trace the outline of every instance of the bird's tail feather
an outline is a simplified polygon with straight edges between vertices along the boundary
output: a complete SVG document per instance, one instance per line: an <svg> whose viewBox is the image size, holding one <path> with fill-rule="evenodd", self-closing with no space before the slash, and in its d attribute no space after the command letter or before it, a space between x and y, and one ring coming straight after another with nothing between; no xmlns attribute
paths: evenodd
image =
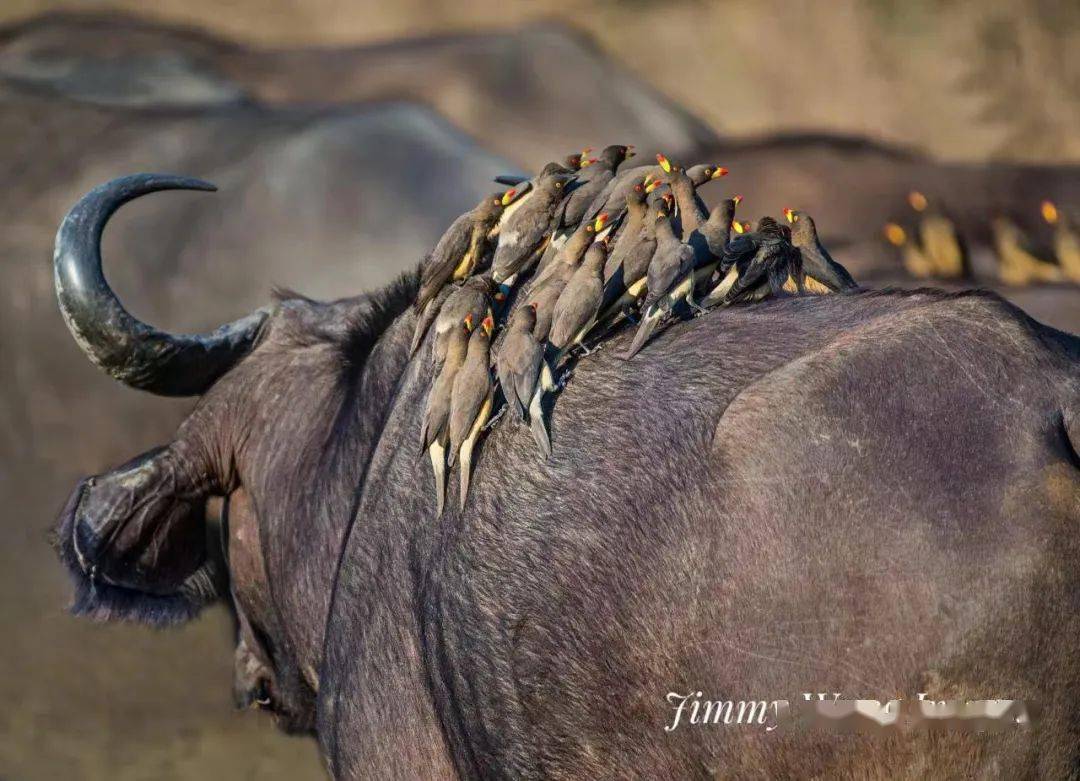
<svg viewBox="0 0 1080 781"><path fill-rule="evenodd" d="M462 444L460 458L460 478L459 509L464 509L467 498L471 476L471 462L474 439L472 436Z"/></svg>
<svg viewBox="0 0 1080 781"><path fill-rule="evenodd" d="M543 406L544 388L545 383L542 378L536 388L529 406L530 428L534 439L544 458L550 457L552 451L549 434L544 416ZM542 370L548 370L546 362Z"/></svg>
<svg viewBox="0 0 1080 781"><path fill-rule="evenodd" d="M739 273L737 267L733 265L727 272L719 284L705 296L701 303L704 307L708 307L722 301L729 293L739 278Z"/></svg>
<svg viewBox="0 0 1080 781"><path fill-rule="evenodd" d="M489 419L493 405L493 397L489 395L480 410L468 436L461 446L460 453L460 485L459 508L463 510L467 499L471 476L471 467L473 451L480 434Z"/></svg>
<svg viewBox="0 0 1080 781"><path fill-rule="evenodd" d="M441 515L445 506L446 484L446 470L445 447L437 440L431 444L428 450L429 456L432 464L437 502L437 515Z"/></svg>
<svg viewBox="0 0 1080 781"><path fill-rule="evenodd" d="M627 360L632 359L648 341L656 327L661 316L661 311L654 307L647 310L642 317L641 322L632 342L626 353L622 357Z"/></svg>

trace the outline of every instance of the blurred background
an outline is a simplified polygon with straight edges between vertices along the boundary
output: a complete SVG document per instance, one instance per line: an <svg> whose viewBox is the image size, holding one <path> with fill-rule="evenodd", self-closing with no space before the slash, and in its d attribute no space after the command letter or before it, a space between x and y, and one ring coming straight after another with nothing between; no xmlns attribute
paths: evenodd
<svg viewBox="0 0 1080 781"><path fill-rule="evenodd" d="M192 402L151 397L116 385L87 363L66 332L54 302L50 261L53 235L66 210L91 186L128 172L161 171L198 175L220 185L216 195L171 193L140 200L115 220L105 241L107 275L138 316L174 331L206 329L265 303L274 284L325 297L359 293L414 265L455 216L493 189L492 175L536 168L588 144L635 143L643 153L724 164L732 173L706 193L710 201L738 191L746 219L789 206L809 210L833 253L866 285L989 286L1055 327L1080 332L1080 294L1067 217L1080 209L1080 8L1074 0L668 0L377 2L370 0L178 0L57 3L7 0L0 9L0 300L0 532L0 638L0 777L14 779L321 778L313 742L279 735L263 715L231 707L232 628L223 607L179 630L94 625L66 616L67 582L45 541L54 517L79 476L108 469L167 439ZM960 267L934 262L920 243L928 216L942 217L967 252ZM928 206L916 212L907 196L921 191Z"/></svg>

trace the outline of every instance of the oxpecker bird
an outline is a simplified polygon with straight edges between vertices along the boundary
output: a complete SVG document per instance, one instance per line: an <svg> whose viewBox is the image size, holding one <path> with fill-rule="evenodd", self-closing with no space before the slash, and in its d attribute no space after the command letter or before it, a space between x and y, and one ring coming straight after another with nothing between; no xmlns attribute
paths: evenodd
<svg viewBox="0 0 1080 781"><path fill-rule="evenodd" d="M496 230L503 208L503 193L495 193L483 199L476 207L457 218L442 236L425 264L421 273L420 288L415 305L416 312L421 313L444 286L451 281L462 281L471 275L480 263L487 249L489 239Z"/></svg>
<svg viewBox="0 0 1080 781"><path fill-rule="evenodd" d="M492 264L495 282L502 282L529 267L543 249L552 232L552 218L562 196L563 189L571 177L557 164L548 164L537 179L525 201L501 223L499 240Z"/></svg>
<svg viewBox="0 0 1080 781"><path fill-rule="evenodd" d="M1057 208L1053 202L1047 200L1040 205L1041 213L1045 221L1054 227L1053 247L1055 255L1065 277L1074 282L1080 283L1080 234L1070 217Z"/></svg>
<svg viewBox="0 0 1080 781"><path fill-rule="evenodd" d="M969 270L967 250L953 222L939 206L931 204L928 198L920 191L912 191L908 197L909 206L921 215L918 224L918 232L922 251L933 266L933 276L941 278L957 278L965 276Z"/></svg>
<svg viewBox="0 0 1080 781"><path fill-rule="evenodd" d="M592 222L580 224L560 248L552 252L550 258L542 261L536 272L529 282L529 291L538 290L545 283L552 273L556 272L562 264L570 264L576 266L589 246L595 239L597 230L606 226L607 218L605 214Z"/></svg>
<svg viewBox="0 0 1080 781"><path fill-rule="evenodd" d="M833 259L820 240L813 219L804 211L785 208L783 213L791 226L792 243L801 254L806 289L815 293L826 293L857 289L857 285L845 268Z"/></svg>
<svg viewBox="0 0 1080 781"><path fill-rule="evenodd" d="M677 210L677 234L685 238L708 219L709 212L697 192L698 185L681 166L671 161L662 154L657 154L657 160L664 172L664 176L674 196ZM699 177L706 177L702 182L728 174L726 168L709 166L695 166Z"/></svg>
<svg viewBox="0 0 1080 781"><path fill-rule="evenodd" d="M490 417L493 400L493 387L490 368L490 339L494 326L492 316L487 316L471 334L465 359L454 379L451 395L449 425L449 445L448 463L452 467L456 461L460 461L460 484L459 507L464 510L470 481L473 449L480 433Z"/></svg>
<svg viewBox="0 0 1080 781"><path fill-rule="evenodd" d="M1014 286L1022 286L1034 283L1049 283L1062 281L1064 276L1060 267L1036 256L1021 228L1008 218L1002 216L993 220L991 225L994 245L999 259L999 276L1002 283Z"/></svg>
<svg viewBox="0 0 1080 781"><path fill-rule="evenodd" d="M579 173L576 186L567 197L561 209L561 226L572 228L582 222L588 208L614 178L617 167L626 159L634 154L631 147L620 145L613 145L605 148L596 161Z"/></svg>
<svg viewBox="0 0 1080 781"><path fill-rule="evenodd" d="M450 442L449 431L450 408L453 384L458 372L465 360L473 324L471 315L467 315L463 321L448 333L446 357L429 393L421 435L422 446L428 453L433 469L437 502L437 514L441 514L444 508L446 487L446 450Z"/></svg>
<svg viewBox="0 0 1080 781"><path fill-rule="evenodd" d="M660 211L655 226L657 245L646 274L647 295L641 321L637 332L624 358L630 359L645 345L663 316L669 312L679 300L686 300L693 305L693 284L676 285L680 280L693 279L692 272L694 267L695 253L689 245L681 242L675 234L666 211Z"/></svg>
<svg viewBox="0 0 1080 781"><path fill-rule="evenodd" d="M435 339L433 349L433 362L439 366L445 359L450 331L471 314L473 324L479 323L483 318L491 313L493 299L499 290L488 275L470 277L462 286L454 288L442 306L434 323Z"/></svg>
<svg viewBox="0 0 1080 781"><path fill-rule="evenodd" d="M551 327L548 337L550 344L558 351L560 356L575 345L580 344L589 330L595 323L603 301L604 286L603 279L603 269L607 254L607 241L596 241L589 247L582 262L575 271L565 286L553 310Z"/></svg>
<svg viewBox="0 0 1080 781"><path fill-rule="evenodd" d="M707 306L717 303L725 305L738 302L760 300L770 294L777 295L782 293L789 277L799 279L802 273L800 252L790 243L789 232L772 218L767 216L760 219L756 231L738 236L728 244L720 264L722 277L720 283L704 299L703 304Z"/></svg>
<svg viewBox="0 0 1080 781"><path fill-rule="evenodd" d="M508 405L518 413L519 419L524 420L526 410L531 400L540 373L544 350L543 345L532 333L536 322L536 305L526 304L516 308L511 316L496 358L496 374Z"/></svg>
<svg viewBox="0 0 1080 781"><path fill-rule="evenodd" d="M917 279L924 279L932 277L934 273L934 265L914 239L911 238L903 227L896 223L890 222L883 227L883 235L887 242L901 250L902 262L907 272Z"/></svg>

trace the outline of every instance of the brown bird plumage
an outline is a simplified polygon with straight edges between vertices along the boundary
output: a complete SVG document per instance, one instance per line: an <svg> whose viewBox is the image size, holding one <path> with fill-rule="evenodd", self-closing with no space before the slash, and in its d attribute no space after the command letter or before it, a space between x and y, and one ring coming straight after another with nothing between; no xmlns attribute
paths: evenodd
<svg viewBox="0 0 1080 781"><path fill-rule="evenodd" d="M444 506L446 487L446 450L450 442L449 429L451 398L454 381L466 357L472 326L471 315L467 317L448 334L446 357L429 393L421 435L422 447L428 452L433 469L437 502L437 513L441 514Z"/></svg>
<svg viewBox="0 0 1080 781"><path fill-rule="evenodd" d="M544 351L543 344L535 336L533 330L536 323L536 307L532 304L525 304L517 308L511 316L496 357L496 372L503 393L509 406L517 412L519 419L524 420L526 410L531 400L539 375Z"/></svg>
<svg viewBox="0 0 1080 781"><path fill-rule="evenodd" d="M539 255L552 234L554 213L561 201L564 186L571 178L559 164L548 164L537 178L524 202L501 224L499 241L492 262L494 280L501 282L528 268Z"/></svg>
<svg viewBox="0 0 1080 781"><path fill-rule="evenodd" d="M583 260L568 281L553 309L551 329L548 338L553 347L562 352L579 343L587 331L595 322L603 301L604 286L603 279L603 269L607 254L607 241L597 241L589 247Z"/></svg>
<svg viewBox="0 0 1080 781"><path fill-rule="evenodd" d="M462 281L474 272L486 253L490 236L497 226L503 210L503 193L494 193L484 198L474 209L459 216L442 236L422 269L420 287L415 306L416 312L422 312L444 286L452 280Z"/></svg>
<svg viewBox="0 0 1080 781"><path fill-rule="evenodd" d="M447 462L452 467L456 461L460 461L460 485L459 506L463 509L466 501L471 473L472 452L480 433L490 416L492 406L493 386L490 369L490 339L493 328L493 320L489 315L471 334L465 359L454 379L451 395L449 427L450 445Z"/></svg>

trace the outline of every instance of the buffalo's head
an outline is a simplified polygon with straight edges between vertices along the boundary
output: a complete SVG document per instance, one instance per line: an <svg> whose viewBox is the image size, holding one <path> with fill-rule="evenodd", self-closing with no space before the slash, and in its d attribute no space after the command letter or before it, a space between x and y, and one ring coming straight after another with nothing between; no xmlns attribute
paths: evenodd
<svg viewBox="0 0 1080 781"><path fill-rule="evenodd" d="M291 298L204 335L174 335L151 327L129 315L107 283L101 269L100 240L106 221L124 203L143 194L170 189L214 189L209 184L181 177L138 174L111 182L90 192L68 214L58 232L54 262L57 295L65 321L82 350L101 368L125 384L162 395L202 397L169 444L152 450L111 471L81 480L69 499L57 527L56 548L75 581L74 612L100 620L134 620L158 625L185 622L213 601L225 598L237 613L236 698L240 705L256 704L274 710L287 730L311 730L318 662L336 555L363 459L358 431L365 425L368 405L357 404L347 378L358 375L370 343L347 336L305 341L294 336L322 312L325 321L339 322L351 313L374 318L384 327L398 311L373 315L362 297L351 310ZM206 523L208 502L222 508L220 528ZM307 454L304 460L289 456L290 447ZM267 538L274 542L275 556L266 555ZM343 447L325 447L337 435ZM310 511L303 524L295 519Z"/></svg>

